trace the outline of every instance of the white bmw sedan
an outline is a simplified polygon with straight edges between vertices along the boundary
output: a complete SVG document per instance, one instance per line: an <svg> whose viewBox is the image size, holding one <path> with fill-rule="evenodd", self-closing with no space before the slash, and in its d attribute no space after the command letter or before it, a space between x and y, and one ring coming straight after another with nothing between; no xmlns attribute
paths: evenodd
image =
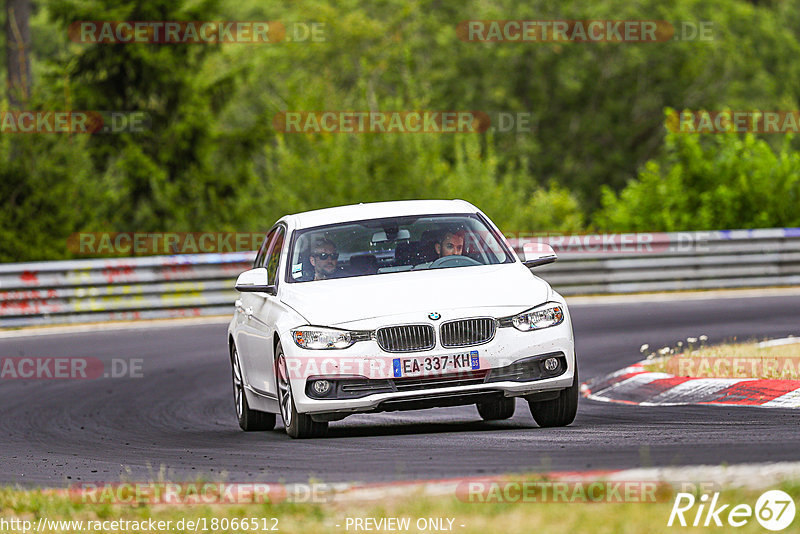
<svg viewBox="0 0 800 534"><path fill-rule="evenodd" d="M268 232L251 269L239 275L235 288L242 293L227 332L236 411L242 430L273 430L279 412L288 435L297 438L324 436L329 423L353 414L474 404L484 421L511 418L517 397L524 397L539 426L564 426L574 421L578 399L578 378L571 322L565 299L529 269L556 260L554 250L544 245L525 251L525 262L519 259L496 226L479 209L465 201L424 200L374 203L324 209L282 217Z"/></svg>

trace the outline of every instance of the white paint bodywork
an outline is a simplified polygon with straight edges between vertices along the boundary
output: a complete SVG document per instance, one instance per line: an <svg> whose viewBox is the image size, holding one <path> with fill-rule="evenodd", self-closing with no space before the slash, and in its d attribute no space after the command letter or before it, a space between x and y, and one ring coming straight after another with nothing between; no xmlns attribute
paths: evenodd
<svg viewBox="0 0 800 534"><path fill-rule="evenodd" d="M276 296L260 293L242 293L228 330L229 342L235 343L241 361L248 403L252 409L278 413L274 342L279 339L291 370L292 390L297 411L301 413L355 412L372 411L384 400L483 390L503 391L506 396L519 396L538 392L564 389L572 385L575 366L573 331L566 301L543 280L535 276L518 258L512 263L402 272L299 283L288 283L285 268L292 231L330 224L395 216L478 213L491 225L489 219L474 206L462 200L431 200L374 203L325 209L287 216L278 221L288 229L281 254ZM311 350L298 347L291 338L291 330L308 325L354 330L374 330L380 327L401 324L431 324L437 332L437 344L433 349L422 352L404 353L402 357L447 355L472 350L479 350L482 369L501 367L523 358L562 351L567 359L567 371L558 377L528 382L500 382L417 391L375 394L355 399L321 400L308 398L305 393L306 377L310 375L353 375L362 369L372 378L392 378L392 361L399 354L382 351L375 340L361 341L345 349ZM442 348L438 340L439 326L444 322L461 318L511 316L547 302L562 303L565 319L559 326L525 332L512 327L498 328L493 339L481 345L462 349ZM432 311L442 315L437 321L427 317Z"/></svg>

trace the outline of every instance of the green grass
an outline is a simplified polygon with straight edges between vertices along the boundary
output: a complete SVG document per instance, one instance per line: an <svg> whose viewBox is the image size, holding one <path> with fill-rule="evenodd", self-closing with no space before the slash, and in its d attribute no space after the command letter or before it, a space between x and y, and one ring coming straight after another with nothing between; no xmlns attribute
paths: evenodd
<svg viewBox="0 0 800 534"><path fill-rule="evenodd" d="M355 532L354 528L346 529L347 518L363 518L406 517L411 519L411 527L407 532L418 532L414 523L421 518L453 518L453 532L466 533L553 533L571 532L616 533L671 532L677 528L682 532L708 531L703 527L694 528L666 527L674 499L675 489L663 487L659 490L657 502L607 503L603 502L549 503L532 502L487 504L466 502L454 495L431 496L422 494L418 488L400 497L392 497L377 501L300 504L294 503L178 506L174 505L102 505L85 503L62 494L47 493L40 490L0 489L0 516L7 521L12 518L25 519L36 523L41 516L51 520L142 520L171 521L174 526L180 519L205 520L210 527L213 519L277 518L279 532L318 533ZM754 505L761 491L726 489L721 492L720 503ZM783 489L797 502L800 492L800 485L792 483L774 489ZM736 530L740 532L764 532L762 528L753 517L747 525ZM101 530L90 532L137 532L131 529ZM538 481L536 477L519 477L514 480ZM241 532L245 530L217 528L221 532ZM72 532L68 530L49 529L44 532ZM194 531L172 527L171 532ZM696 507L685 517L693 518ZM727 525L718 531L732 528ZM268 527L275 523L268 519Z"/></svg>
<svg viewBox="0 0 800 534"><path fill-rule="evenodd" d="M759 343L750 341L742 343L731 343L695 348L690 346L673 355L654 359L645 366L648 371L669 373L678 376L685 376L697 378L742 378L787 379L796 380L800 379L800 342L790 344L766 347L759 347Z"/></svg>

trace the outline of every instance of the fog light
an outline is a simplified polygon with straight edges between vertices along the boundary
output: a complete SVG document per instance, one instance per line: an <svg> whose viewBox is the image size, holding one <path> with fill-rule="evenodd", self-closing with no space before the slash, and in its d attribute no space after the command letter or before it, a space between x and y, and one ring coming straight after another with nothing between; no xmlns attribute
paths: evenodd
<svg viewBox="0 0 800 534"><path fill-rule="evenodd" d="M547 371L551 372L556 370L559 366L559 362L558 359L554 358L547 358L544 362L544 367Z"/></svg>
<svg viewBox="0 0 800 534"><path fill-rule="evenodd" d="M331 389L331 383L327 380L317 380L312 383L313 390L318 396L323 396L327 394Z"/></svg>

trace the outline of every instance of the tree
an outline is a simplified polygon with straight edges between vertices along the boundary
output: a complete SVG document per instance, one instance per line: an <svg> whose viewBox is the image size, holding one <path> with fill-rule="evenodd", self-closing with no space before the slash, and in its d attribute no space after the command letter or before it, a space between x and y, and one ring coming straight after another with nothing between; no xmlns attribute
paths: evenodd
<svg viewBox="0 0 800 534"><path fill-rule="evenodd" d="M13 109L28 101L31 88L31 63L30 59L31 39L29 26L30 10L30 0L5 0L6 13L5 27L6 41L7 89L9 104Z"/></svg>
<svg viewBox="0 0 800 534"><path fill-rule="evenodd" d="M218 112L233 82L228 76L221 78L202 72L206 60L218 52L219 45L138 43L112 45L100 43L83 45L68 61L68 74L73 91L74 108L120 112L144 112L149 118L148 127L143 131L90 136L89 146L97 175L102 177L108 193L101 217L117 225L140 231L193 231L220 228L236 210L225 208L228 203L235 209L236 179L232 173L220 173L209 160L218 143L215 133ZM51 16L66 29L74 20L137 21L219 20L218 0L194 2L171 0L105 0L89 3L79 0L51 0L48 4Z"/></svg>

